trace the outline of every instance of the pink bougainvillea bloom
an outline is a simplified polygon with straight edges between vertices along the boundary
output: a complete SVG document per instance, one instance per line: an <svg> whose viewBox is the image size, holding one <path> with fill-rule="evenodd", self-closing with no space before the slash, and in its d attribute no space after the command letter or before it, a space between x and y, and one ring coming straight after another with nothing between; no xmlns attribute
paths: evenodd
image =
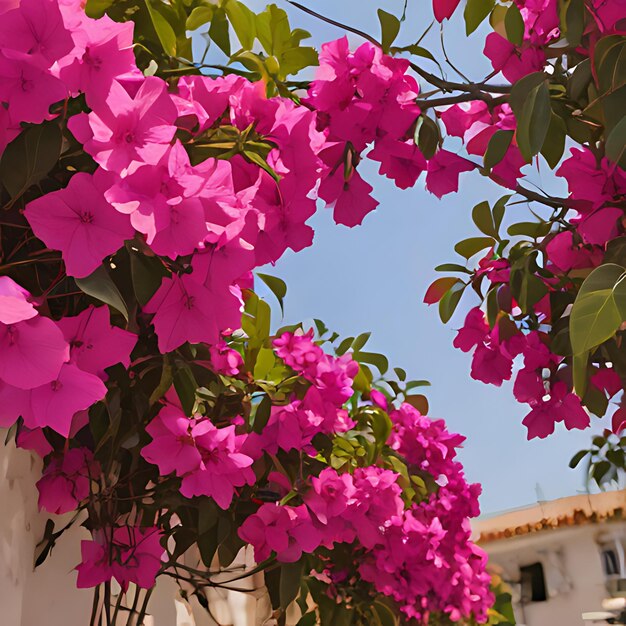
<svg viewBox="0 0 626 626"><path fill-rule="evenodd" d="M414 185L422 172L427 169L427 162L420 150L413 142L394 141L384 138L375 142L374 149L367 154L368 158L381 163L379 173L393 180L399 189L408 189Z"/></svg>
<svg viewBox="0 0 626 626"><path fill-rule="evenodd" d="M587 147L570 149L571 156L562 163L556 174L566 179L571 198L575 207L582 212L587 212L591 209L597 209L613 199L617 200L626 193L626 176L623 170L605 158L598 163L594 154Z"/></svg>
<svg viewBox="0 0 626 626"><path fill-rule="evenodd" d="M472 359L471 377L487 384L492 384L496 386L501 386L502 382L511 378L512 370L512 360L508 355L503 353L497 345L478 345Z"/></svg>
<svg viewBox="0 0 626 626"><path fill-rule="evenodd" d="M622 380L614 368L603 367L605 368L598 369L590 378L592 384L606 394L610 399L623 389Z"/></svg>
<svg viewBox="0 0 626 626"><path fill-rule="evenodd" d="M107 306L98 307L90 306L77 316L61 318L57 323L70 347L70 360L82 370L100 377L104 380L108 379L104 369L121 362L127 369L130 363L130 354L137 340L137 335L116 327L111 327L109 310Z"/></svg>
<svg viewBox="0 0 626 626"><path fill-rule="evenodd" d="M622 407L618 407L616 411L613 414L611 427L614 434L620 435L626 427L626 408Z"/></svg>
<svg viewBox="0 0 626 626"><path fill-rule="evenodd" d="M60 77L75 92L84 92L88 105L95 107L106 99L114 79L118 79L128 73L137 72L133 47L133 20L121 23L112 21L106 14L97 20L86 19L81 21L78 27L74 29L72 34L75 46L73 62L60 70Z"/></svg>
<svg viewBox="0 0 626 626"><path fill-rule="evenodd" d="M50 118L49 107L54 103L64 100L68 95L67 89L61 81L52 75L28 55L18 52L0 49L0 100L6 103L9 119L12 125L17 125L21 122L39 123Z"/></svg>
<svg viewBox="0 0 626 626"><path fill-rule="evenodd" d="M533 369L524 368L517 373L514 385L513 392L514 396L518 402L525 403L534 403L539 402L546 393L546 391L542 377Z"/></svg>
<svg viewBox="0 0 626 626"><path fill-rule="evenodd" d="M217 294L195 279L195 274L165 278L159 289L144 308L147 313L154 313L153 323L159 340L159 350L163 353L170 352L186 342L195 343L202 342L212 344L220 341L220 332L229 328L236 328L239 324L239 303L233 294L229 291Z"/></svg>
<svg viewBox="0 0 626 626"><path fill-rule="evenodd" d="M240 353L229 347L226 343L222 341L210 347L211 364L214 369L218 373L230 376L237 376L243 368L244 364Z"/></svg>
<svg viewBox="0 0 626 626"><path fill-rule="evenodd" d="M68 437L74 414L88 408L106 396L107 388L99 377L81 370L73 364L63 364L57 379L33 389L30 393L31 399L32 417L28 418L24 417L26 425L31 428L48 426L62 435Z"/></svg>
<svg viewBox="0 0 626 626"><path fill-rule="evenodd" d="M319 546L322 538L320 533L313 524L307 508L303 504L298 507L282 506L267 503L262 505L256 513L245 520L238 532L239 536L245 541L254 547L255 558L257 562L263 561L275 551L278 561L287 563L298 561L303 553L311 553Z"/></svg>
<svg viewBox="0 0 626 626"><path fill-rule="evenodd" d="M319 193L320 197L326 201L328 206L334 206L333 216L336 223L351 227L361 224L366 215L375 209L379 203L370 194L374 189L354 170L349 181L345 182L343 171L340 167L334 174L321 182Z"/></svg>
<svg viewBox="0 0 626 626"><path fill-rule="evenodd" d="M27 300L31 297L29 292L24 289L7 276L0 276L0 323L5 324L13 324L36 316L37 312L33 305Z"/></svg>
<svg viewBox="0 0 626 626"><path fill-rule="evenodd" d="M545 249L548 258L550 262L557 271L567 272L573 269L579 269L593 267L597 266L602 262L603 254L601 250L597 248L586 247L581 244L575 244L573 232L568 230L559 233L550 240Z"/></svg>
<svg viewBox="0 0 626 626"><path fill-rule="evenodd" d="M216 182L214 177L198 173L191 165L186 151L180 142L176 141L167 151L156 165L142 165L130 174L121 178L113 176L104 197L119 211L130 215L131 223L135 229L147 236L146 242L151 245L158 232L163 232L166 237L169 229L179 230L183 225L178 224L177 218L182 211L185 219L196 218L197 212L201 218L194 221L187 231L198 230L195 237L184 237L195 243L203 240L206 234L202 208L194 212L194 206L179 210L177 215L172 215L173 207L199 192L206 186L220 194L223 190L216 185L208 184ZM222 162L224 167L229 169L227 162ZM173 239L180 238L177 234Z"/></svg>
<svg viewBox="0 0 626 626"><path fill-rule="evenodd" d="M158 415L146 427L146 431L152 438L152 442L142 448L141 454L148 462L158 466L160 474L164 476L173 473L182 476L200 467L202 460L201 454L196 446L194 437L203 433L206 427L200 422L183 414L182 410L169 404L161 410Z"/></svg>
<svg viewBox="0 0 626 626"><path fill-rule="evenodd" d="M162 532L156 527L121 526L114 529L110 538L102 530L94 532L94 541L81 541L81 552L82 562L75 568L78 572L77 588L93 587L115 578L125 592L132 581L142 588L149 589L154 586L157 575L163 564L166 552L161 545ZM111 533L107 528L106 533Z"/></svg>
<svg viewBox="0 0 626 626"><path fill-rule="evenodd" d="M156 164L166 152L176 130L174 123L177 116L176 108L167 92L167 84L158 77L146 77L133 98L118 81L114 80L105 102L85 117L71 117L67 125L80 141L84 142L84 149L106 170L124 173L129 166L137 167L140 163Z"/></svg>
<svg viewBox="0 0 626 626"><path fill-rule="evenodd" d="M39 508L54 514L61 514L75 510L80 503L90 494L90 481L98 478L99 471L99 465L94 461L92 452L85 448L73 448L64 452L62 456L53 458L46 467L42 477L36 484L39 494Z"/></svg>
<svg viewBox="0 0 626 626"><path fill-rule="evenodd" d="M44 63L49 66L71 51L73 47L73 43L71 35L64 25L58 2L54 0L21 0L18 7L4 14L0 23L0 46L4 48L29 54L33 56L35 60L41 59L40 64Z"/></svg>
<svg viewBox="0 0 626 626"><path fill-rule="evenodd" d="M579 398L574 393L570 392L564 383L559 381L553 385L549 393L533 405L531 411L522 422L528 429L527 439L537 438L544 438L554 432L555 423L563 422L568 430L589 428L590 422L589 414L584 409Z"/></svg>
<svg viewBox="0 0 626 626"><path fill-rule="evenodd" d="M511 43L499 34L494 32L487 35L485 42L484 55L490 59L494 70L501 71L504 77L511 82L515 82L530 73L542 70L546 62L545 52L540 48L532 45L524 45L520 48Z"/></svg>
<svg viewBox="0 0 626 626"><path fill-rule="evenodd" d="M106 200L94 183L93 177L86 173L79 172L73 176L65 189L49 193L34 200L27 205L25 215L35 234L50 248L60 250L69 275L80 278L88 275L101 265L103 259L118 250L126 239L132 238L133 232L129 219L115 210Z"/></svg>
<svg viewBox="0 0 626 626"><path fill-rule="evenodd" d="M180 490L184 496L189 497L204 495L211 497L223 509L228 509L235 494L235 488L248 484L254 484L255 476L251 468L254 459L240 452L246 435L239 436L235 435L235 426L229 426L219 428L215 427L208 419L200 423L199 432L194 432L194 440L202 458L202 462L199 468L186 475L183 479Z"/></svg>
<svg viewBox="0 0 626 626"><path fill-rule="evenodd" d="M478 345L482 345L489 332L490 328L486 321L485 316L479 307L475 307L469 311L465 319L464 325L458 332L453 344L457 348L464 352L468 352Z"/></svg>
<svg viewBox="0 0 626 626"><path fill-rule="evenodd" d="M578 222L577 231L585 243L589 244L604 245L610 240L617 237L619 233L618 224L618 220L624 217L624 211L617 207L605 207L599 209L588 215Z"/></svg>
<svg viewBox="0 0 626 626"><path fill-rule="evenodd" d="M449 19L452 15L458 6L461 0L433 0L433 8L435 17L438 22L441 22L445 19Z"/></svg>
<svg viewBox="0 0 626 626"><path fill-rule="evenodd" d="M458 191L459 179L460 173L471 171L476 167L473 163L466 159L446 150L441 149L436 152L433 158L429 160L427 165L428 171L426 177L426 188L432 193L439 198L446 194Z"/></svg>
<svg viewBox="0 0 626 626"><path fill-rule="evenodd" d="M16 438L16 446L22 449L33 451L42 458L46 457L54 449L45 436L43 429L39 428L30 429L24 426L19 429Z"/></svg>
<svg viewBox="0 0 626 626"><path fill-rule="evenodd" d="M21 389L31 389L38 386L56 379L62 366L69 358L69 347L60 330L52 320L38 316L12 324L5 324L0 322L0 353L2 357L0 361L0 380Z"/></svg>

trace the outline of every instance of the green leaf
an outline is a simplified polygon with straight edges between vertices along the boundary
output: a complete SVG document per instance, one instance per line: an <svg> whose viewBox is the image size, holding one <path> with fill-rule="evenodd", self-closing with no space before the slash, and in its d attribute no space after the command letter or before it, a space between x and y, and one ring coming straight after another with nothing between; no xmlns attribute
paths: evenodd
<svg viewBox="0 0 626 626"><path fill-rule="evenodd" d="M426 115L423 115L418 118L415 134L415 142L427 160L432 158L436 152L441 138L439 128L436 122Z"/></svg>
<svg viewBox="0 0 626 626"><path fill-rule="evenodd" d="M468 269L461 265L453 263L445 263L439 265L435 267L435 271L444 272L449 272L449 271L469 274L473 273Z"/></svg>
<svg viewBox="0 0 626 626"><path fill-rule="evenodd" d="M574 470L579 464L582 459L588 454L588 450L580 450L572 457L569 463L569 467Z"/></svg>
<svg viewBox="0 0 626 626"><path fill-rule="evenodd" d="M424 416L428 414L429 410L429 404L427 398L423 395L418 394L414 395L409 395L405 397L405 402L406 402L418 410Z"/></svg>
<svg viewBox="0 0 626 626"><path fill-rule="evenodd" d="M93 19L98 19L102 17L105 13L107 9L113 5L114 0L87 0L85 7L85 12L87 16Z"/></svg>
<svg viewBox="0 0 626 626"><path fill-rule="evenodd" d="M401 382L406 380L407 375L406 371L402 368L398 367L394 367L393 369L399 381L401 381Z"/></svg>
<svg viewBox="0 0 626 626"><path fill-rule="evenodd" d="M357 352L363 348L371 336L371 332L367 332L359 335L354 340L351 345L353 351Z"/></svg>
<svg viewBox="0 0 626 626"><path fill-rule="evenodd" d="M439 302L443 297L454 285L460 281L460 279L456 277L449 277L447 276L436 279L428 288L424 297L424 303L430 305Z"/></svg>
<svg viewBox="0 0 626 626"><path fill-rule="evenodd" d="M541 152L551 169L554 169L560 161L564 151L566 134L566 125L562 118L551 111L550 122L545 139L541 148Z"/></svg>
<svg viewBox="0 0 626 626"><path fill-rule="evenodd" d="M30 127L25 130L5 148L0 161L0 180L12 198L16 198L23 194L29 187L41 181L56 164L60 155L62 143L62 134L59 125L54 122L45 122L38 125Z"/></svg>
<svg viewBox="0 0 626 626"><path fill-rule="evenodd" d="M528 163L533 156L539 153L545 141L550 125L552 115L548 82L544 80L530 91L522 109L521 116L518 120L518 127L516 136L519 149Z"/></svg>
<svg viewBox="0 0 626 626"><path fill-rule="evenodd" d="M280 599L280 606L285 610L297 596L299 591L302 577L303 561L299 561L294 563L284 563L281 567L279 593Z"/></svg>
<svg viewBox="0 0 626 626"><path fill-rule="evenodd" d="M217 9L212 18L208 33L210 38L220 49L226 56L231 57L231 52L229 26L225 11L222 9Z"/></svg>
<svg viewBox="0 0 626 626"><path fill-rule="evenodd" d="M491 169L502 161L511 143L513 137L514 131L510 130L497 130L490 139L484 157L484 164L486 168Z"/></svg>
<svg viewBox="0 0 626 626"><path fill-rule="evenodd" d="M372 606L372 613L377 622L376 626L397 626L399 623L398 619L391 608L386 604L380 601L375 601Z"/></svg>
<svg viewBox="0 0 626 626"><path fill-rule="evenodd" d="M522 222L510 225L507 231L510 236L528 236L534 239L545 236L547 235L551 228L551 223L542 221L540 222Z"/></svg>
<svg viewBox="0 0 626 626"><path fill-rule="evenodd" d="M150 257L138 251L133 250L132 243L127 246L129 250L132 283L134 292L138 302L141 306L145 306L160 286L164 277L168 276L167 270L159 258L154 256Z"/></svg>
<svg viewBox="0 0 626 626"><path fill-rule="evenodd" d="M439 303L439 315L444 324L450 320L458 304L465 289L466 285L462 283L457 283L446 293Z"/></svg>
<svg viewBox="0 0 626 626"><path fill-rule="evenodd" d="M198 386L190 367L186 364L182 364L177 370L174 375L174 386L181 403L185 415L190 416L193 414L193 409L195 405L195 397Z"/></svg>
<svg viewBox="0 0 626 626"><path fill-rule="evenodd" d="M507 38L510 42L517 46L521 46L523 42L525 27L523 18L517 5L513 2L509 7L504 18L504 22Z"/></svg>
<svg viewBox="0 0 626 626"><path fill-rule="evenodd" d="M316 626L317 622L317 616L314 611L304 614L300 619L297 624L297 626Z"/></svg>
<svg viewBox="0 0 626 626"><path fill-rule="evenodd" d="M381 44L383 52L387 53L398 35L400 30L400 20L395 16L387 12L382 9L378 9L377 13L381 27Z"/></svg>
<svg viewBox="0 0 626 626"><path fill-rule="evenodd" d="M354 352L353 357L355 360L373 365L378 369L382 376L385 374L389 367L388 360L384 355L378 353L364 352Z"/></svg>
<svg viewBox="0 0 626 626"><path fill-rule="evenodd" d="M261 433L269 421L272 406L272 402L268 395L264 395L255 412L253 426L253 431L256 433Z"/></svg>
<svg viewBox="0 0 626 626"><path fill-rule="evenodd" d="M186 23L186 29L192 31L208 23L212 20L215 8L212 4L208 6L198 6L194 8L188 17Z"/></svg>
<svg viewBox="0 0 626 626"><path fill-rule="evenodd" d="M626 115L617 124L612 130L608 136L605 146L605 153L608 159L619 165L622 169L626 169Z"/></svg>
<svg viewBox="0 0 626 626"><path fill-rule="evenodd" d="M287 285L283 280L277 277L261 273L257 273L257 276L264 282L274 295L278 301L282 312L284 316L284 301L287 291Z"/></svg>
<svg viewBox="0 0 626 626"><path fill-rule="evenodd" d="M464 12L464 17L466 28L466 33L468 36L475 31L478 27L490 13L494 7L495 3L495 0L468 0Z"/></svg>
<svg viewBox="0 0 626 626"><path fill-rule="evenodd" d="M487 248L491 247L495 244L495 240L490 237L472 237L457 243L454 248L456 252L465 258L469 259L479 252Z"/></svg>
<svg viewBox="0 0 626 626"><path fill-rule="evenodd" d="M494 205L492 212L495 228L498 233L502 222L507 204L513 194L508 194L498 199L498 200Z"/></svg>
<svg viewBox="0 0 626 626"><path fill-rule="evenodd" d="M242 47L246 50L251 50L253 46L256 35L256 15L244 3L234 0L229 0L225 8L229 20Z"/></svg>
<svg viewBox="0 0 626 626"><path fill-rule="evenodd" d="M94 298L111 306L120 312L128 322L129 318L127 307L119 290L113 281L104 265L102 265L88 276L83 278L75 278L75 282L79 289L89 296Z"/></svg>
<svg viewBox="0 0 626 626"><path fill-rule="evenodd" d="M547 77L545 73L541 72L534 72L525 76L512 85L510 96L509 103L519 124L521 123L521 119L524 107L532 90L539 85L545 82Z"/></svg>
<svg viewBox="0 0 626 626"><path fill-rule="evenodd" d="M354 341L354 337L347 337L340 342L339 346L335 349L336 354L340 356L346 353L351 346L353 341Z"/></svg>
<svg viewBox="0 0 626 626"><path fill-rule="evenodd" d="M485 234L496 239L499 239L498 233L496 229L490 207L488 201L483 201L475 206L472 211L472 219L477 227Z"/></svg>
<svg viewBox="0 0 626 626"><path fill-rule="evenodd" d="M168 21L157 9L153 7L151 0L144 0L150 16L153 25L162 47L166 54L172 57L176 56L176 35L174 30Z"/></svg>
<svg viewBox="0 0 626 626"><path fill-rule="evenodd" d="M569 0L569 3L567 7L565 20L566 26L566 32L565 32L568 43L573 47L580 45L585 25L585 12L584 0Z"/></svg>
<svg viewBox="0 0 626 626"><path fill-rule="evenodd" d="M572 374L574 389L578 396L582 398L585 394L587 386L587 382L588 378L587 373L587 367L589 352L587 351L578 354L574 354L572 358L572 366L573 374Z"/></svg>
<svg viewBox="0 0 626 626"><path fill-rule="evenodd" d="M591 350L611 338L626 319L626 270L621 266L614 264L605 264L595 269L583 282L570 313L570 336L574 354L580 354Z"/></svg>

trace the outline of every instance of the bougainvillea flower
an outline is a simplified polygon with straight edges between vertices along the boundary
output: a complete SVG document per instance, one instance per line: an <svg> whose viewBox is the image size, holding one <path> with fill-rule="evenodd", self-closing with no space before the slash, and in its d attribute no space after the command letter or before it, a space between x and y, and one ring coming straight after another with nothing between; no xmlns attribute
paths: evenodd
<svg viewBox="0 0 626 626"><path fill-rule="evenodd" d="M142 163L156 164L166 152L176 130L173 124L177 115L176 108L167 92L166 83L157 77L146 77L133 98L118 81L114 80L105 102L86 117L81 117L74 121L76 116L68 120L68 127L84 144L84 148L104 169L124 173L132 164L135 168Z"/></svg>
<svg viewBox="0 0 626 626"><path fill-rule="evenodd" d="M374 149L368 153L367 158L380 162L379 174L383 175L393 180L399 189L408 189L414 185L422 172L427 169L427 162L420 150L413 142L394 141L384 138L375 142Z"/></svg>
<svg viewBox="0 0 626 626"><path fill-rule="evenodd" d="M177 476L182 476L200 467L202 460L201 455L195 444L195 436L200 434L205 430L199 421L188 417L177 407L169 405L162 409L156 417L146 426L146 432L152 437L152 441L142 448L141 454L148 462L158 466L160 474L164 476L175 472Z"/></svg>
<svg viewBox="0 0 626 626"><path fill-rule="evenodd" d="M71 428L72 418L76 412L87 409L96 402L103 399L107 392L107 388L99 377L81 370L73 364L64 364L57 378L52 381L34 389L30 392L31 398L32 418L24 420L29 428L47 426L64 436L68 436Z"/></svg>
<svg viewBox="0 0 626 626"><path fill-rule="evenodd" d="M470 310L465 319L463 327L459 330L453 344L457 348L465 352L469 352L476 346L482 344L490 329L486 321L485 316L479 307L475 307Z"/></svg>
<svg viewBox="0 0 626 626"><path fill-rule="evenodd" d="M427 163L426 187L429 191L439 198L446 194L458 191L460 173L470 171L474 169L475 165L468 160L444 149L440 149L436 153Z"/></svg>
<svg viewBox="0 0 626 626"><path fill-rule="evenodd" d="M56 379L62 366L69 358L69 347L60 330L52 320L38 316L13 324L0 324L0 380L21 389L31 389L38 386Z"/></svg>
<svg viewBox="0 0 626 626"><path fill-rule="evenodd" d="M75 568L78 572L77 588L93 587L115 578L125 592L132 581L141 588L149 589L154 586L157 575L163 564L165 551L161 545L162 532L156 527L121 526L114 529L111 536L107 536L110 531L95 531L94 541L81 541L81 552L82 562Z"/></svg>
<svg viewBox="0 0 626 626"><path fill-rule="evenodd" d="M68 95L68 91L64 84L33 60L29 55L0 48L0 100L6 103L9 119L13 126L22 122L39 123L52 117L49 112L50 105L65 99Z"/></svg>
<svg viewBox="0 0 626 626"><path fill-rule="evenodd" d="M54 514L62 514L73 510L90 494L90 480L98 478L99 470L99 465L94 461L92 452L86 448L74 448L68 450L60 457L55 457L46 467L42 477L36 484L39 494L38 502L40 510L45 510Z"/></svg>
<svg viewBox="0 0 626 626"><path fill-rule="evenodd" d="M256 561L261 562L275 552L279 561L284 562L295 562L299 560L303 552L309 553L319 546L322 538L319 532L313 524L307 508L303 505L298 507L280 506L272 504L263 504L256 513L245 520L238 532L239 536L253 547Z"/></svg>
<svg viewBox="0 0 626 626"><path fill-rule="evenodd" d="M78 27L74 29L72 34L75 46L72 62L60 70L60 78L75 92L84 92L88 105L95 107L106 98L114 80L128 73L137 72L133 47L133 37L134 23L130 20L122 23L114 22L106 14L97 20L81 20Z"/></svg>
<svg viewBox="0 0 626 626"><path fill-rule="evenodd" d="M239 323L239 304L235 296L228 291L219 294L212 291L196 280L193 273L164 279L159 289L144 308L147 313L154 313L153 323L159 340L159 348L162 353L170 352L186 342L195 343L203 342L211 344L219 342L221 331L236 327Z"/></svg>
<svg viewBox="0 0 626 626"><path fill-rule="evenodd" d="M137 335L110 325L110 313L108 307L96 307L90 306L77 316L61 318L57 324L70 346L70 360L78 366L81 370L98 376L105 381L107 377L104 369L121 362L127 369L130 363L130 354L137 340Z"/></svg>
<svg viewBox="0 0 626 626"><path fill-rule="evenodd" d="M16 283L8 276L0 276L0 323L5 324L13 324L36 316L37 312L33 305L28 301L30 294Z"/></svg>
<svg viewBox="0 0 626 626"><path fill-rule="evenodd" d="M180 489L181 493L187 497L203 495L211 497L223 509L228 509L235 494L235 488L248 484L254 484L255 477L251 467L254 459L240 452L246 436L235 436L235 426L217 428L208 420L204 420L199 427L198 432L194 432L194 440L202 458L201 466L184 477Z"/></svg>
<svg viewBox="0 0 626 626"><path fill-rule="evenodd" d="M522 422L528 429L527 439L537 438L544 438L553 433L556 422L563 422L568 430L575 429L584 429L590 426L589 415L581 404L580 398L570 391L564 383L559 381L552 386L550 393L543 397L540 402L534 404L531 411Z"/></svg>
<svg viewBox="0 0 626 626"><path fill-rule="evenodd" d="M0 40L2 48L23 52L36 57L40 57L48 66L70 52L73 47L71 33L65 28L58 2L54 0L21 0L18 7L4 14L0 23Z"/></svg>
<svg viewBox="0 0 626 626"><path fill-rule="evenodd" d="M128 217L119 213L107 202L89 174L79 172L73 176L65 189L49 193L34 200L27 205L25 215L35 234L50 248L60 250L69 275L81 278L87 276L100 266L105 257L117 251L127 239L133 238L133 231Z"/></svg>
<svg viewBox="0 0 626 626"><path fill-rule="evenodd" d="M435 17L438 22L441 22L445 19L449 19L452 15L458 6L461 0L433 0L433 9Z"/></svg>

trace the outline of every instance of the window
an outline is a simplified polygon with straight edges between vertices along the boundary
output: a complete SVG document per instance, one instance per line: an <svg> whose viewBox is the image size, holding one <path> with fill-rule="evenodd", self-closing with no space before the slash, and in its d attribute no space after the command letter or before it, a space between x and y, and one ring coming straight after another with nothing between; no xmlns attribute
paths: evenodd
<svg viewBox="0 0 626 626"><path fill-rule="evenodd" d="M539 602L547 600L547 593L546 589L543 565L538 562L520 568L520 577L522 602Z"/></svg>
<svg viewBox="0 0 626 626"><path fill-rule="evenodd" d="M601 554L604 572L606 576L614 576L620 574L619 562L618 557L615 550L611 548L612 549L604 549Z"/></svg>

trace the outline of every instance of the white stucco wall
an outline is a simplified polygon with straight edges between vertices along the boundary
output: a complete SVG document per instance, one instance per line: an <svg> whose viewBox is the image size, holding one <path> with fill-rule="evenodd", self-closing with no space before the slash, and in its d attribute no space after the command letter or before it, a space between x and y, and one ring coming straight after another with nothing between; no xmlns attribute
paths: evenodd
<svg viewBox="0 0 626 626"><path fill-rule="evenodd" d="M527 626L583 626L581 615L584 612L600 610L602 601L608 595L605 586L605 581L597 538L608 530L626 533L626 523L608 522L603 524L591 524L570 528L547 530L519 537L515 537L482 544L489 555L492 563L502 568L505 580L518 580L520 567L542 561L549 597L546 602L527 603L524 607L516 606L516 617L518 622Z"/></svg>
<svg viewBox="0 0 626 626"><path fill-rule="evenodd" d="M42 536L48 516L38 513L36 482L40 476L41 461L29 452L16 449L12 443L5 447L0 442L0 626L87 626L92 606L92 590L80 590L75 587L76 575L73 569L80 560L80 539L89 539L89 533L79 526L74 526L65 533L44 563L35 570L33 566L36 546ZM178 597L178 589L173 579L161 577L149 604L152 620L146 620L146 626L214 626L216 622L194 601L194 616L190 618L188 608L174 600ZM230 592L225 593L210 592L211 607L221 626L243 626L272 625L268 619L271 611L261 591L253 595ZM70 516L53 516L59 529ZM257 578L241 584L262 587L262 579Z"/></svg>

